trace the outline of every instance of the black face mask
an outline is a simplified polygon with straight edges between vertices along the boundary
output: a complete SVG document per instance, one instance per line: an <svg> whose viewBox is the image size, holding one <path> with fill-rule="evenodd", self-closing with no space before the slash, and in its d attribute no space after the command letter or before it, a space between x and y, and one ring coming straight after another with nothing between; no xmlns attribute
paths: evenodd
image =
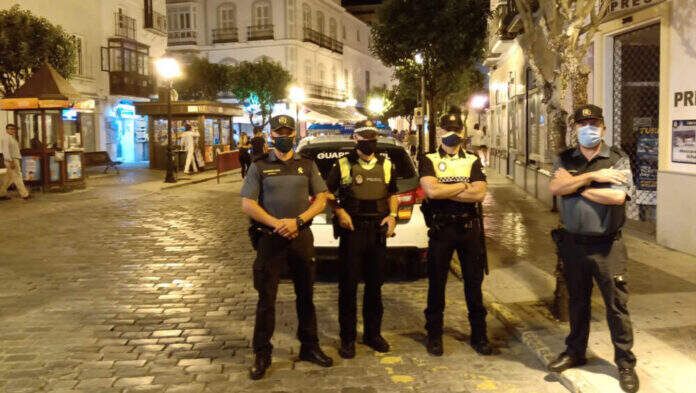
<svg viewBox="0 0 696 393"><path fill-rule="evenodd" d="M458 135L457 134L453 134L442 138L442 144L449 147L454 147L462 143L462 138Z"/></svg>
<svg viewBox="0 0 696 393"><path fill-rule="evenodd" d="M361 140L357 141L357 149L361 151L363 154L368 156L374 154L377 149L377 141L375 140Z"/></svg>
<svg viewBox="0 0 696 393"><path fill-rule="evenodd" d="M294 142L294 137L286 136L282 136L278 137L273 137L274 143L274 148L281 152L282 153L286 153L292 150Z"/></svg>

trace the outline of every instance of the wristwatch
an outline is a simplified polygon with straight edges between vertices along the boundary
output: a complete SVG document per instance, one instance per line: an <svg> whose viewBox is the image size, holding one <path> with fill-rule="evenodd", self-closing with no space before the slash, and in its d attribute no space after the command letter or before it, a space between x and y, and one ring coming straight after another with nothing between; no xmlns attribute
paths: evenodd
<svg viewBox="0 0 696 393"><path fill-rule="evenodd" d="M298 216L296 219L296 222L298 229L302 228L304 226L305 222L302 218Z"/></svg>
<svg viewBox="0 0 696 393"><path fill-rule="evenodd" d="M390 213L389 216L395 218L399 217L398 216L398 214L396 213Z"/></svg>

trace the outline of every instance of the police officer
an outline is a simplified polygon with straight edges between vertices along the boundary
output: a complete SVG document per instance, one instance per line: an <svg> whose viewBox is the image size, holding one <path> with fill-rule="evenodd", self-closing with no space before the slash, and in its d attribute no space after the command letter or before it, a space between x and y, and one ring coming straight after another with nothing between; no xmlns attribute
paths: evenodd
<svg viewBox="0 0 696 393"><path fill-rule="evenodd" d="M462 271L471 332L470 344L479 354L489 355L493 352L487 338L485 317L487 312L483 304L481 287L486 266L484 245L482 239L481 219L476 204L483 200L487 191L486 179L480 159L473 153L466 152L461 146L463 139L461 132L463 127L460 113L450 111L440 119L440 125L444 130L438 151L427 155L420 161L420 183L427 197L423 207L426 223L429 227L428 272L429 283L427 305L425 310L427 337L427 350L432 355L441 356L443 352L442 338L446 283L453 252L457 251Z"/></svg>
<svg viewBox="0 0 696 393"><path fill-rule="evenodd" d="M275 303L282 266L287 263L292 276L296 295L296 308L298 320L297 336L301 343L299 358L328 368L333 364L332 359L323 353L318 343L315 309L313 302L314 259L313 235L309 227L312 218L324 210L326 202L326 186L314 161L293 154L295 131L293 118L285 115L271 118L271 133L274 143L274 150L251 164L241 190L243 212L252 219L250 232L255 238L257 257L253 265L254 285L259 297L257 307L253 341L253 347L256 357L250 372L250 379L261 379L270 365L272 346L270 342L275 326ZM310 195L316 198L310 204Z"/></svg>
<svg viewBox="0 0 696 393"><path fill-rule="evenodd" d="M381 326L383 311L381 292L385 272L386 250L386 238L393 235L396 223L398 204L396 181L393 165L387 155L377 153L377 130L373 122L369 120L357 123L353 136L357 143L357 149L349 155L339 159L330 172L327 181L328 190L337 196L335 206L335 228L340 239L339 316L341 344L339 351L341 357L348 359L355 357L355 349L357 314L356 300L359 277L361 270L365 283L363 307L363 317L364 325L363 342L377 352L388 352L390 348L388 343L381 335Z"/></svg>
<svg viewBox="0 0 696 393"><path fill-rule="evenodd" d="M555 163L555 172L550 184L550 191L560 198L562 228L557 240L569 296L570 332L566 339L566 350L548 366L550 371L560 372L586 363L585 353L587 348L591 316L590 305L594 278L604 298L607 319L615 352L615 361L618 366L620 386L626 392L638 391L639 383L635 370L636 359L631 350L633 343L632 327L627 307L628 295L626 277L627 252L621 236L621 230L625 220L625 201L630 198L633 186L629 157L618 148L609 146L601 141L606 131L601 108L593 105L587 105L577 109L574 114L574 126L578 135L579 146L568 149L561 153Z"/></svg>

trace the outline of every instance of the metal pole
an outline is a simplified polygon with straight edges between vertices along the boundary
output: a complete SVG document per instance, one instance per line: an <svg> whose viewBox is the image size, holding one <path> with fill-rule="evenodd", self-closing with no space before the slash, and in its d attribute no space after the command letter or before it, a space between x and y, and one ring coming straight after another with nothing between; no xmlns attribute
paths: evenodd
<svg viewBox="0 0 696 393"><path fill-rule="evenodd" d="M425 75L422 73L420 81L421 86L420 87L421 109L421 123L418 128L418 155L419 157L424 155L424 133L426 109L425 96Z"/></svg>
<svg viewBox="0 0 696 393"><path fill-rule="evenodd" d="M174 172L175 172L174 163L174 156L172 138L172 129L171 125L172 113L171 97L171 93L173 82L171 79L168 84L167 93L167 143L167 163L165 183L173 183L177 182Z"/></svg>

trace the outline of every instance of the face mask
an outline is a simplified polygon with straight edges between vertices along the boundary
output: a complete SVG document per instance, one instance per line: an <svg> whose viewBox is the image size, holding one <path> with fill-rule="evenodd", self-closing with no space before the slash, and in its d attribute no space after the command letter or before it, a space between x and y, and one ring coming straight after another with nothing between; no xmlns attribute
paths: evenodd
<svg viewBox="0 0 696 393"><path fill-rule="evenodd" d="M375 140L361 140L357 141L357 149L364 154L368 156L373 154L376 151L377 147L377 141Z"/></svg>
<svg viewBox="0 0 696 393"><path fill-rule="evenodd" d="M601 141L601 129L598 127L590 125L579 127L578 132L578 141L581 146L588 148L592 148L597 146Z"/></svg>
<svg viewBox="0 0 696 393"><path fill-rule="evenodd" d="M282 153L286 153L292 150L294 142L294 137L284 136L280 136L282 137L275 137L273 138L274 142L274 148L281 152Z"/></svg>
<svg viewBox="0 0 696 393"><path fill-rule="evenodd" d="M462 140L460 136L456 134L452 134L447 136L446 136L441 139L443 145L450 147L454 147L460 144L461 144Z"/></svg>

